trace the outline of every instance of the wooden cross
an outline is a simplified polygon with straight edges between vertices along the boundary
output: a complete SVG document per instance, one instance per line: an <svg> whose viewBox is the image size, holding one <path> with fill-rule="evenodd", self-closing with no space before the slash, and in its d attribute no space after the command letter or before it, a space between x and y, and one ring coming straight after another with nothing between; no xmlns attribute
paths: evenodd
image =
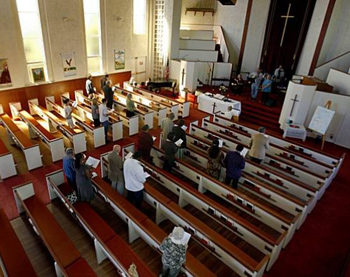
<svg viewBox="0 0 350 277"><path fill-rule="evenodd" d="M215 114L216 103L214 102L213 106L212 104L213 108L212 114Z"/></svg>
<svg viewBox="0 0 350 277"><path fill-rule="evenodd" d="M281 18L285 18L284 28L283 31L281 40L280 44L280 48L282 46L284 39L285 34L288 21L290 18L294 18L294 16L290 16L291 3L289 3L287 14L283 16L281 16Z"/></svg>
<svg viewBox="0 0 350 277"><path fill-rule="evenodd" d="M182 81L181 82L183 86L184 84L185 70L183 67L182 74Z"/></svg>
<svg viewBox="0 0 350 277"><path fill-rule="evenodd" d="M291 99L293 102L292 108L290 114L290 116L292 116L294 109L294 107L296 102L299 102L299 100L297 100L297 95L298 97L297 93L294 98L295 99Z"/></svg>

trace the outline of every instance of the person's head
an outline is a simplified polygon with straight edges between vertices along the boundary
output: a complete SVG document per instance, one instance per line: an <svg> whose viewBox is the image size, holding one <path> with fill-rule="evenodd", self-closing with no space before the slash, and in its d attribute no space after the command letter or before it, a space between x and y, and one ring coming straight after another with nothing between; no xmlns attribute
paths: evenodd
<svg viewBox="0 0 350 277"><path fill-rule="evenodd" d="M96 106L98 105L97 98L93 98L92 100L92 104Z"/></svg>
<svg viewBox="0 0 350 277"><path fill-rule="evenodd" d="M73 148L67 148L66 151L66 155L72 157L74 154Z"/></svg>
<svg viewBox="0 0 350 277"><path fill-rule="evenodd" d="M171 112L168 116L172 121L175 117L175 114Z"/></svg>
<svg viewBox="0 0 350 277"><path fill-rule="evenodd" d="M145 86L145 82L141 82L140 86L141 84L141 86Z"/></svg>
<svg viewBox="0 0 350 277"><path fill-rule="evenodd" d="M106 73L104 77L107 78L110 76L107 74Z"/></svg>
<svg viewBox="0 0 350 277"><path fill-rule="evenodd" d="M149 131L149 125L147 124L142 127L142 131L147 132Z"/></svg>
<svg viewBox="0 0 350 277"><path fill-rule="evenodd" d="M118 154L119 154L121 150L121 146L117 144L113 146L113 151L117 153Z"/></svg>
<svg viewBox="0 0 350 277"><path fill-rule="evenodd" d="M178 126L181 127L183 126L185 122L183 121L185 120L181 119L178 121Z"/></svg>
<svg viewBox="0 0 350 277"><path fill-rule="evenodd" d="M137 151L133 154L132 158L136 160L140 160L141 158L141 152Z"/></svg>
<svg viewBox="0 0 350 277"><path fill-rule="evenodd" d="M88 74L87 79L92 80L92 75L90 74Z"/></svg>
<svg viewBox="0 0 350 277"><path fill-rule="evenodd" d="M67 99L66 97L63 101L64 104L67 105L68 105L69 101L68 97Z"/></svg>
<svg viewBox="0 0 350 277"><path fill-rule="evenodd" d="M220 152L219 144L219 140L218 139L214 139L212 142L212 145L209 150L209 157L213 159L217 158L217 157Z"/></svg>
<svg viewBox="0 0 350 277"><path fill-rule="evenodd" d="M242 144L237 144L236 149L236 151L241 152L244 148Z"/></svg>
<svg viewBox="0 0 350 277"><path fill-rule="evenodd" d="M106 105L107 100L105 99L107 98L103 98L102 100L102 104Z"/></svg>
<svg viewBox="0 0 350 277"><path fill-rule="evenodd" d="M183 239L184 235L184 231L182 227L174 227L174 228L171 234L171 239L173 242L177 244L181 244L181 240Z"/></svg>
<svg viewBox="0 0 350 277"><path fill-rule="evenodd" d="M173 132L169 132L167 136L167 138L169 141L173 141L175 137L175 133Z"/></svg>
<svg viewBox="0 0 350 277"><path fill-rule="evenodd" d="M229 112L232 111L233 107L232 106L228 106L228 110Z"/></svg>
<svg viewBox="0 0 350 277"><path fill-rule="evenodd" d="M283 66L281 65L279 65L279 69L283 69Z"/></svg>
<svg viewBox="0 0 350 277"><path fill-rule="evenodd" d="M239 73L237 76L238 79L241 79L242 77L241 73L240 75Z"/></svg>
<svg viewBox="0 0 350 277"><path fill-rule="evenodd" d="M132 98L132 94L130 92L127 96L127 97L130 101Z"/></svg>
<svg viewBox="0 0 350 277"><path fill-rule="evenodd" d="M110 80L109 79L106 83L107 86L110 87L112 86L112 81Z"/></svg>
<svg viewBox="0 0 350 277"><path fill-rule="evenodd" d="M266 79L271 80L271 76L272 75L268 74L266 75Z"/></svg>
<svg viewBox="0 0 350 277"><path fill-rule="evenodd" d="M265 127L259 127L258 131L261 133L265 133L266 129Z"/></svg>
<svg viewBox="0 0 350 277"><path fill-rule="evenodd" d="M75 157L75 168L79 169L81 165L85 162L85 155L81 153L78 153Z"/></svg>

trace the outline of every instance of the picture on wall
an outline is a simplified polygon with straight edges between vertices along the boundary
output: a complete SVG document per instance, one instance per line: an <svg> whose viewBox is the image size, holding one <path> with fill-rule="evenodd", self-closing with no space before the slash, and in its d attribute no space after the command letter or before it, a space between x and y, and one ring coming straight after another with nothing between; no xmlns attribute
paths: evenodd
<svg viewBox="0 0 350 277"><path fill-rule="evenodd" d="M124 69L125 69L125 50L116 50L115 49L114 54L115 70Z"/></svg>
<svg viewBox="0 0 350 277"><path fill-rule="evenodd" d="M62 61L63 65L63 69L64 75L65 77L77 75L77 70L76 66L74 53L67 53L65 54L61 54Z"/></svg>
<svg viewBox="0 0 350 277"><path fill-rule="evenodd" d="M8 59L6 58L0 58L0 86L11 86L12 84L10 74L8 67Z"/></svg>
<svg viewBox="0 0 350 277"><path fill-rule="evenodd" d="M31 69L33 78L34 83L35 82L41 82L45 81L45 77L44 68L42 67L38 67L40 68L33 68Z"/></svg>

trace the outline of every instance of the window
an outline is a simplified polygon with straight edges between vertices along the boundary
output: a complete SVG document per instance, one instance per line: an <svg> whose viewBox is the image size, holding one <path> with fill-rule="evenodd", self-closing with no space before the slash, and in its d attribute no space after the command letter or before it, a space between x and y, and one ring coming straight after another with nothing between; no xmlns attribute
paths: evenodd
<svg viewBox="0 0 350 277"><path fill-rule="evenodd" d="M146 0L133 0L133 26L134 34L145 34L146 32Z"/></svg>
<svg viewBox="0 0 350 277"><path fill-rule="evenodd" d="M159 78L163 77L164 59L164 47L165 49L164 40L164 28L165 6L165 1L163 0L156 0L155 3L155 7L154 34L153 57L153 77L155 78Z"/></svg>
<svg viewBox="0 0 350 277"><path fill-rule="evenodd" d="M100 5L99 0L83 0L85 29L86 41L87 59L88 69L89 73L102 73L102 61L101 38L100 15Z"/></svg>
<svg viewBox="0 0 350 277"><path fill-rule="evenodd" d="M31 82L38 82L47 80L47 69L45 55L45 51L43 41L41 25L38 4L37 0L16 0L22 36L24 47L27 66Z"/></svg>

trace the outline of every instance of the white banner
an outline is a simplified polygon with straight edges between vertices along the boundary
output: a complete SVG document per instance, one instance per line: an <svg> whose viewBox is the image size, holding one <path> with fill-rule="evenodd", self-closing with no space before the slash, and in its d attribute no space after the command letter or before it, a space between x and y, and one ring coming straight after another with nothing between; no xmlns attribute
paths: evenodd
<svg viewBox="0 0 350 277"><path fill-rule="evenodd" d="M64 75L65 77L70 76L76 75L77 74L75 58L74 53L68 53L64 54L61 54L62 61L63 65L63 69Z"/></svg>

